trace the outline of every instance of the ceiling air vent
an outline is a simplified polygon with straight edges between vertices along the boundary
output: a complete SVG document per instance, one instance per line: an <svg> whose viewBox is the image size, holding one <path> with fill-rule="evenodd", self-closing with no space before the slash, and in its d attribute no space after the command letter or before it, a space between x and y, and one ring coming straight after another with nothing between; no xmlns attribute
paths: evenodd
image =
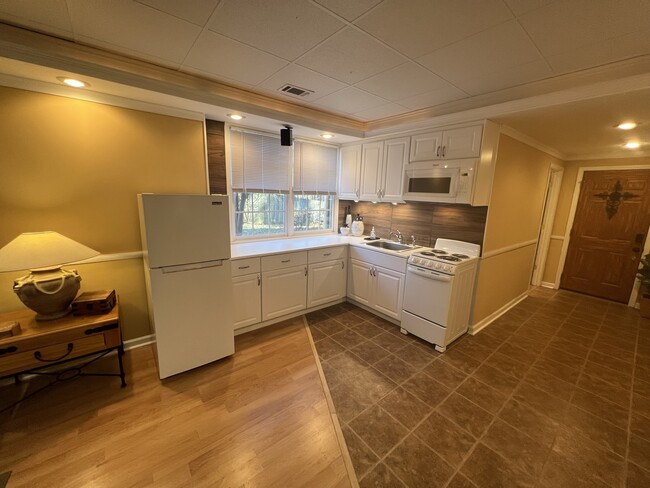
<svg viewBox="0 0 650 488"><path fill-rule="evenodd" d="M304 97L314 93L314 91L298 87L294 85L286 84L279 89L281 92L295 96Z"/></svg>

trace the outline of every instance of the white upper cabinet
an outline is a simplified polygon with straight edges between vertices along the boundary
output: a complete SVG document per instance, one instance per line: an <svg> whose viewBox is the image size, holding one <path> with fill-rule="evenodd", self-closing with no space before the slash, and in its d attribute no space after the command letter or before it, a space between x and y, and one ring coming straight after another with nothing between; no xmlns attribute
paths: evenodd
<svg viewBox="0 0 650 488"><path fill-rule="evenodd" d="M340 155L341 161L339 175L339 196L341 199L356 200L360 199L360 181L361 159L361 144L346 146L341 148Z"/></svg>
<svg viewBox="0 0 650 488"><path fill-rule="evenodd" d="M346 199L379 202L403 202L402 195L404 172L404 166L408 161L410 138L406 137L385 140L343 147L341 151L341 167L339 187L339 198Z"/></svg>
<svg viewBox="0 0 650 488"><path fill-rule="evenodd" d="M410 155L409 160L413 162L418 161L425 161L439 158L442 141L443 131L437 131L411 136Z"/></svg>
<svg viewBox="0 0 650 488"><path fill-rule="evenodd" d="M404 173L404 166L408 163L409 147L409 137L403 137L385 141L384 145L381 192L381 196L380 200L386 202L403 202L402 196Z"/></svg>
<svg viewBox="0 0 650 488"><path fill-rule="evenodd" d="M410 162L425 161L440 159L461 159L478 157L480 153L482 130L482 125L478 125L467 127L419 134L411 136L411 141Z"/></svg>
<svg viewBox="0 0 650 488"><path fill-rule="evenodd" d="M362 144L361 175L361 183L360 200L379 201L382 179L382 170L384 146L384 141Z"/></svg>

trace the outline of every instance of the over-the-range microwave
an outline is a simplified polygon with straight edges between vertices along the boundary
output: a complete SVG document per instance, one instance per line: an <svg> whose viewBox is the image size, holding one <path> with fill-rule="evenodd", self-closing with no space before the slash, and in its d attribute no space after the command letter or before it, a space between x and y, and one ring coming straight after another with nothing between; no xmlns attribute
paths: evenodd
<svg viewBox="0 0 650 488"><path fill-rule="evenodd" d="M476 159L463 159L459 160L439 161L426 161L406 164L405 171L403 199L409 201L442 202L449 203L470 203Z"/></svg>

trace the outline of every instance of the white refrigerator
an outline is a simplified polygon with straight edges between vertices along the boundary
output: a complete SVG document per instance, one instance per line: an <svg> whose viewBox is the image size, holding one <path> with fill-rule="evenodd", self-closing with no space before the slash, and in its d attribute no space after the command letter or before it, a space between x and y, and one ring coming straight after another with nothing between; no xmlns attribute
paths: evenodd
<svg viewBox="0 0 650 488"><path fill-rule="evenodd" d="M138 199L141 233L144 255L144 267L150 319L156 340L155 349L159 375L161 379L186 371L233 354L234 350L228 196L153 194L139 194Z"/></svg>

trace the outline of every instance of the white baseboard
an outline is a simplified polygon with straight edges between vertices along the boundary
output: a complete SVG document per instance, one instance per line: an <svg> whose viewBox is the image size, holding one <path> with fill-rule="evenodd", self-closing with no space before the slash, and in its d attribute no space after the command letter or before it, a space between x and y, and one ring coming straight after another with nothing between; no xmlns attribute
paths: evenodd
<svg viewBox="0 0 650 488"><path fill-rule="evenodd" d="M471 335L474 335L486 327L491 323L511 309L526 298L528 297L528 290L522 294L514 299L510 301L496 311L491 314L477 323L470 326L468 333Z"/></svg>
<svg viewBox="0 0 650 488"><path fill-rule="evenodd" d="M150 335L143 336L128 340L123 342L125 351L151 344L155 342L155 334L148 334Z"/></svg>
<svg viewBox="0 0 650 488"><path fill-rule="evenodd" d="M545 288L556 289L555 283L549 282L544 282L543 280L540 284L540 286Z"/></svg>

